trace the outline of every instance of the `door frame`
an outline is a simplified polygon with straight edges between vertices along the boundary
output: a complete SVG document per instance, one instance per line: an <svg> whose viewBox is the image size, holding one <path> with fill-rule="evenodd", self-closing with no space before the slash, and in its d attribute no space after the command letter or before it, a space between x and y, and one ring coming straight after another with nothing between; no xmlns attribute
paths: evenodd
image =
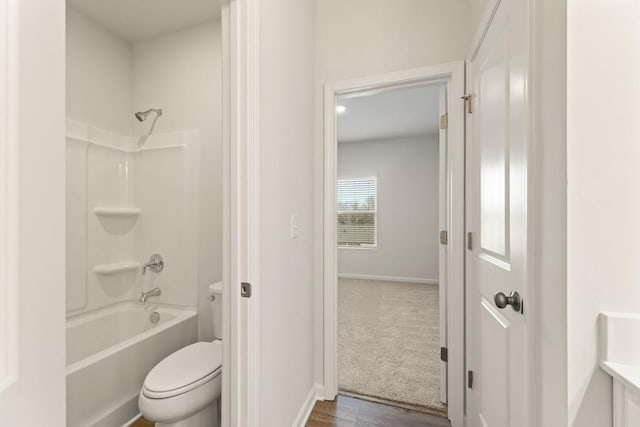
<svg viewBox="0 0 640 427"><path fill-rule="evenodd" d="M18 214L17 210L18 206L18 86L18 11L19 5L17 0L7 0L0 5L0 65L0 117L0 393L10 387L18 378L18 334L17 325L18 285L17 281L18 269Z"/></svg>
<svg viewBox="0 0 640 427"><path fill-rule="evenodd" d="M448 186L447 173L447 157L448 125L443 128L440 124L438 135L439 156L438 163L438 175L439 179L438 188L438 231L448 230L447 212L448 214L447 193ZM439 233L438 256L439 307L446 305L447 301L447 245L442 243L442 237ZM440 360L439 366L440 370L440 401L448 404L447 378L448 364L447 362ZM448 124L448 88L442 86L439 91L439 109L440 121L445 116ZM440 336L439 341L440 347L447 347L447 309L439 311Z"/></svg>
<svg viewBox="0 0 640 427"><path fill-rule="evenodd" d="M323 394L325 399L333 400L338 393L337 376L337 261L336 222L337 145L335 108L338 95L418 83L443 82L447 84L448 108L448 135L447 206L448 210L447 283L448 412L453 427L462 427L464 422L465 370L464 335L464 310L460 310L460 305L464 300L464 201L464 169L465 165L464 128L464 104L460 101L465 89L465 67L463 61L453 62L328 83L324 84L324 169L323 280L323 348Z"/></svg>
<svg viewBox="0 0 640 427"><path fill-rule="evenodd" d="M259 108L259 0L219 0L221 6L223 105L222 125L223 131L223 339L222 404L222 427L242 427L260 425L259 396L260 327L259 316L260 231ZM253 288L251 298L241 298L240 291L242 282L251 283Z"/></svg>

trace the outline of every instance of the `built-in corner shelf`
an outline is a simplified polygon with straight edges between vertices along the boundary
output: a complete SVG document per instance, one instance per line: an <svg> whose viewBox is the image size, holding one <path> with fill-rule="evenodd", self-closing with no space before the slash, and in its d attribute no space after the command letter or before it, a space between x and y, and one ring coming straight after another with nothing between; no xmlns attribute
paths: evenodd
<svg viewBox="0 0 640 427"><path fill-rule="evenodd" d="M96 215L104 217L118 217L122 218L131 217L136 217L141 214L141 209L137 208L129 207L95 207L93 211Z"/></svg>
<svg viewBox="0 0 640 427"><path fill-rule="evenodd" d="M93 273L100 275L113 275L130 271L139 270L140 266L140 262L119 262L110 264L96 265L93 269Z"/></svg>

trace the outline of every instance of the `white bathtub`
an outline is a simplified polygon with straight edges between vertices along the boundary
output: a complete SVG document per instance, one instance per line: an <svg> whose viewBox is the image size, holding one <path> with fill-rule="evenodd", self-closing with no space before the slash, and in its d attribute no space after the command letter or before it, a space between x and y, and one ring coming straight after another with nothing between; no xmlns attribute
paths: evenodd
<svg viewBox="0 0 640 427"><path fill-rule="evenodd" d="M195 309L148 303L143 304L136 302L128 301L101 309L69 317L67 321L66 332L67 365L66 372L67 396L67 427L101 426L108 427L122 426L138 414L137 397L145 377L151 368L162 359L178 349L195 342L197 338L197 322ZM152 323L150 318L154 311L161 317L157 323Z"/></svg>

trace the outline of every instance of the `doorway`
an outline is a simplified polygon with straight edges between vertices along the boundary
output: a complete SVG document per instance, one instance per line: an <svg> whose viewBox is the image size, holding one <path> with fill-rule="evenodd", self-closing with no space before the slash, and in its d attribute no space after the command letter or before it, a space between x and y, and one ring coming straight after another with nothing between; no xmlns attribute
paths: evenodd
<svg viewBox="0 0 640 427"><path fill-rule="evenodd" d="M463 299L463 112L458 97L462 95L463 63L453 63L325 85L325 221L324 226L325 276L324 325L324 395L331 400L339 393L350 393L414 408L441 411L459 426L463 416L463 312L450 309L451 302ZM419 112L426 109L416 104L403 111L402 99L431 99L433 112L430 131L412 129L407 120L413 119L422 126L428 126L428 113L422 121ZM404 174L415 183L389 185ZM420 194L430 184L434 186L431 199ZM431 208L422 211L411 204L421 200ZM429 212L432 216L430 225L421 224ZM402 200L395 197L403 192L414 193ZM378 164L372 168L372 157L378 157ZM357 116L368 108L370 115ZM413 160L418 167L408 167ZM426 177L416 176L422 170ZM419 243L411 250L412 241ZM422 180L425 186L414 185ZM430 157L433 165L426 167Z"/></svg>
<svg viewBox="0 0 640 427"><path fill-rule="evenodd" d="M192 383L214 385L222 373L221 292L223 227L222 162L222 31L220 5L215 1L155 2L136 1L103 3L86 0L66 0L66 165L66 423L69 427L88 425L126 425L143 421L141 417L160 424L172 420L184 420L194 414L219 426L221 393L218 388L189 390L205 393L206 399L188 411L156 411L156 395L148 391L149 378L163 377L168 358L197 366L199 373L176 377L177 384L153 387L168 402L178 395L168 392ZM100 384L100 394L89 392L93 384Z"/></svg>
<svg viewBox="0 0 640 427"><path fill-rule="evenodd" d="M446 309L444 296L446 289L446 263L440 263L440 247L439 236L440 224L446 219L446 209L440 210L440 194L446 195L446 181L439 176L446 177L446 86L443 82L407 85L341 95L337 99L337 173L338 317L338 385L341 393L349 393L442 413L446 412L446 368L440 356L440 348L446 345Z"/></svg>

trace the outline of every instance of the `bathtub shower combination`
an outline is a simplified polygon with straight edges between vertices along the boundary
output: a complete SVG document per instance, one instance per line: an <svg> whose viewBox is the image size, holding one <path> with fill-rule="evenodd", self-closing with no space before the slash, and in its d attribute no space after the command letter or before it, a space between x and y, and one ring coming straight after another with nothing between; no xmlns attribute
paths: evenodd
<svg viewBox="0 0 640 427"><path fill-rule="evenodd" d="M123 302L108 307L69 317L67 323L67 420L69 426L123 426L139 413L138 404L138 395L146 375L162 358L197 340L196 312L192 309L132 302Z"/></svg>
<svg viewBox="0 0 640 427"><path fill-rule="evenodd" d="M68 122L67 141L67 426L123 426L139 414L138 397L146 375L161 359L197 340L197 208L199 131L190 131L160 134L139 138L115 135L81 123Z"/></svg>

